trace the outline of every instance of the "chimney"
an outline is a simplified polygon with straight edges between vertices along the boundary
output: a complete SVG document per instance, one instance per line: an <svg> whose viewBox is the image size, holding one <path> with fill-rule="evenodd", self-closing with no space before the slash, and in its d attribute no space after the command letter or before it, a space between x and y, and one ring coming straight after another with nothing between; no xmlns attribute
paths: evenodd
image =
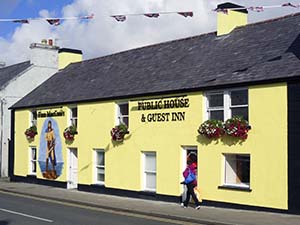
<svg viewBox="0 0 300 225"><path fill-rule="evenodd" d="M78 62L82 61L82 51L80 50L66 48L62 48L58 50L58 66L59 70L63 69L71 63Z"/></svg>
<svg viewBox="0 0 300 225"><path fill-rule="evenodd" d="M58 46L50 45L50 41L48 44L47 41L48 40L43 39L41 43L33 43L30 45L31 53L30 60L33 65L43 67L53 68L57 69L58 67L58 52L59 48Z"/></svg>
<svg viewBox="0 0 300 225"><path fill-rule="evenodd" d="M247 24L248 13L247 9L236 9L235 11L234 8L243 8L243 6L242 6L228 2L227 3L219 4L216 9L228 9L232 8L233 10L228 10L228 13L221 12L223 11L218 12L217 19L217 36L229 34L232 30L239 26L243 26Z"/></svg>

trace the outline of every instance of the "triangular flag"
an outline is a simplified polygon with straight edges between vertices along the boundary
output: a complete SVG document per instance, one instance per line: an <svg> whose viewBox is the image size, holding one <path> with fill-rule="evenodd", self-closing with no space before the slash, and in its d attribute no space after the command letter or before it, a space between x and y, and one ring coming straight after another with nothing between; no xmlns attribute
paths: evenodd
<svg viewBox="0 0 300 225"><path fill-rule="evenodd" d="M60 19L46 19L49 24L52 25L56 26L60 25Z"/></svg>
<svg viewBox="0 0 300 225"><path fill-rule="evenodd" d="M248 9L253 11L260 12L264 11L264 7L262 6L258 6L260 7L249 7Z"/></svg>
<svg viewBox="0 0 300 225"><path fill-rule="evenodd" d="M299 8L299 5L295 5L290 3L289 3L282 4L282 7L287 7L287 6L295 8Z"/></svg>
<svg viewBox="0 0 300 225"><path fill-rule="evenodd" d="M159 16L159 14L157 13L146 13L148 14L143 14L146 16L152 18L158 18Z"/></svg>
<svg viewBox="0 0 300 225"><path fill-rule="evenodd" d="M110 16L112 17L118 21L118 22L122 22L126 20L126 16L124 15L113 15L115 16Z"/></svg>
<svg viewBox="0 0 300 225"><path fill-rule="evenodd" d="M29 24L29 20L27 19L16 19L18 20L14 20L11 22L18 23Z"/></svg>
<svg viewBox="0 0 300 225"><path fill-rule="evenodd" d="M91 15L79 17L82 19L93 19L94 18L94 14L91 14Z"/></svg>
<svg viewBox="0 0 300 225"><path fill-rule="evenodd" d="M184 16L185 17L189 17L187 16L193 17L193 12L178 12L178 14Z"/></svg>

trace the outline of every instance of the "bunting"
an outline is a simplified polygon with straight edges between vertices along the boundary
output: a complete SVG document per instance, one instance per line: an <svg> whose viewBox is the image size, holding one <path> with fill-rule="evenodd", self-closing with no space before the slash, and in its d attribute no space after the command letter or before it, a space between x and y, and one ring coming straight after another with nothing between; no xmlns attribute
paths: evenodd
<svg viewBox="0 0 300 225"><path fill-rule="evenodd" d="M178 12L178 14L183 16L186 17L193 17L193 12Z"/></svg>
<svg viewBox="0 0 300 225"><path fill-rule="evenodd" d="M260 6L258 6L243 7L231 8L217 8L212 10L216 12L221 12L225 14L228 14L228 11L233 10L248 10L256 12L262 12L266 9L276 8L285 7L290 7L298 9L300 8L300 4L294 4L287 2L289 3L286 3L279 5Z"/></svg>
<svg viewBox="0 0 300 225"><path fill-rule="evenodd" d="M177 14L181 15L185 17L193 17L193 15L194 15L192 11L188 11L184 12L167 12L151 13L130 14L114 15L109 16L113 18L117 21L120 22L124 22L126 20L127 16L145 16L149 18L158 18L160 15L165 14Z"/></svg>
<svg viewBox="0 0 300 225"><path fill-rule="evenodd" d="M60 19L46 19L47 22L51 25L57 26L60 25Z"/></svg>
<svg viewBox="0 0 300 225"><path fill-rule="evenodd" d="M124 15L113 15L115 16L110 16L113 17L116 21L120 22L124 22L126 20L126 16Z"/></svg>
<svg viewBox="0 0 300 225"><path fill-rule="evenodd" d="M149 14L144 14L144 16L152 18L158 18L159 17L159 13L147 13Z"/></svg>
<svg viewBox="0 0 300 225"><path fill-rule="evenodd" d="M72 17L54 18L37 18L19 19L0 19L0 22L10 22L17 23L28 24L31 22L29 21L38 20L43 20L47 22L51 25L56 26L60 25L62 20L83 20L88 19L86 20L92 19L94 18L94 14L89 15L76 17Z"/></svg>
<svg viewBox="0 0 300 225"><path fill-rule="evenodd" d="M30 22L26 19L15 19L17 20L12 20L12 22L17 23L27 24Z"/></svg>

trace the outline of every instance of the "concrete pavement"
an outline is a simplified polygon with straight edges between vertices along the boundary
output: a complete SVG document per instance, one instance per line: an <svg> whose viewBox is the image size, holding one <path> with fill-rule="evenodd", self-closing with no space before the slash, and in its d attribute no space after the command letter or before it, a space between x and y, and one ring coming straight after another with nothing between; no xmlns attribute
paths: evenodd
<svg viewBox="0 0 300 225"><path fill-rule="evenodd" d="M67 202L75 204L95 207L139 214L174 219L180 221L184 224L188 222L203 224L230 225L234 224L239 225L300 225L300 216L278 213L261 212L255 211L230 209L211 207L202 206L200 210L196 210L191 207L184 209L179 206L179 204L156 201L138 199L83 192L78 191L33 184L14 182L0 181L0 191L2 192L18 194L46 199L55 200L61 202Z"/></svg>

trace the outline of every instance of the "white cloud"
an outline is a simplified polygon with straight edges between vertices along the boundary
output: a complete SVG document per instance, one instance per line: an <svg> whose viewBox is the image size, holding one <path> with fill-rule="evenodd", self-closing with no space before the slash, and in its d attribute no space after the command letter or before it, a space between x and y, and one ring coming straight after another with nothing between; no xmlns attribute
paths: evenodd
<svg viewBox="0 0 300 225"><path fill-rule="evenodd" d="M70 17L90 14L95 13L95 18L89 21L71 20L64 21L60 26L54 27L50 26L46 21L34 21L29 24L22 25L15 30L13 35L9 41L0 37L0 61L4 61L8 64L11 64L29 59L29 45L33 42L39 42L45 38L50 38L57 39L57 43L62 47L66 47L75 48L83 50L85 59L101 56L129 49L156 43L200 34L212 31L216 29L216 14L211 10L224 1L218 0L207 0L203 1L195 0L187 0L183 1L173 0L95 0L75 0L72 4L66 5L62 10L63 17ZM191 10L195 12L193 18L185 18L177 14L167 15L160 15L158 19L153 19L142 16L131 16L123 23L117 22L109 16L113 14L139 13L144 12L169 11L188 11ZM278 9L274 9L259 13L249 12L249 22L253 22L286 14L297 11L290 8L282 8ZM253 5L257 6L257 1L253 0L235 0L234 2L238 4L249 6ZM273 5L285 3L281 0L264 1L260 1L260 5ZM58 12L50 12L45 9L39 12L40 16L45 17L54 16ZM298 3L297 0L291 3Z"/></svg>

